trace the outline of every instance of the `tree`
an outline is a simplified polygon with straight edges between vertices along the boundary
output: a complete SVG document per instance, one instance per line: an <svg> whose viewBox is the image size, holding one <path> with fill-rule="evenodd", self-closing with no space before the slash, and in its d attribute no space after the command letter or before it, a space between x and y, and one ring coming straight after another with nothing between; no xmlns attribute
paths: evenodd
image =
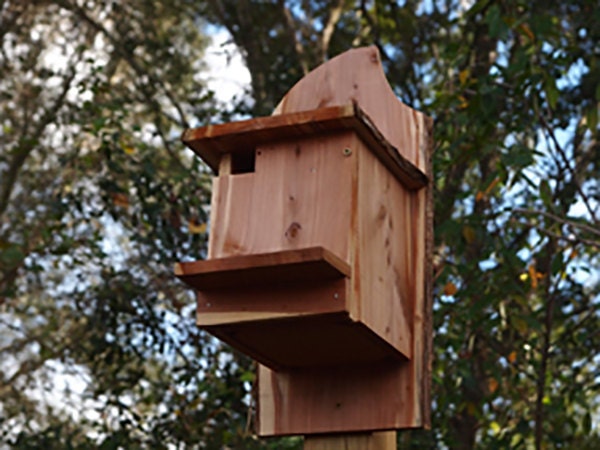
<svg viewBox="0 0 600 450"><path fill-rule="evenodd" d="M0 172L0 442L21 448L152 447L202 443L212 449L224 443L251 448L254 441L245 428L248 374L246 367L225 354L217 343L195 328L191 294L172 278L171 262L202 255L205 245L209 178L205 168L184 150L178 139L182 129L193 123L219 119L212 96L200 79L206 42L195 3L183 1L84 2L64 0L58 1L4 1L0 10L2 40L0 98L2 112Z"/></svg>
<svg viewBox="0 0 600 450"><path fill-rule="evenodd" d="M598 284L599 213L598 102L600 95L598 60L598 15L592 2L511 2L482 0L475 2L283 2L211 2L217 16L244 50L252 73L255 97L261 98L265 73L271 74L269 89L278 94L286 89L287 79L278 78L280 44L296 56L287 60L294 75L351 45L376 44L380 50L393 88L405 102L430 114L436 121L435 181L436 193L436 360L434 372L435 414L432 432L415 441L415 436L403 438L421 448L427 441L433 447L443 444L455 448L558 447L568 445L594 446L599 436L591 436L592 416L598 412L598 362L592 348L598 348ZM235 21L236 13L251 11L256 3L280 16L278 29L244 15L244 21ZM268 52L257 52L253 44L267 39Z"/></svg>
<svg viewBox="0 0 600 450"><path fill-rule="evenodd" d="M197 75L203 69L203 24L208 20L226 28L243 53L252 77L253 115L266 115L297 79L324 60L353 46L374 44L379 48L392 87L403 101L436 119L435 182L436 205L434 413L432 431L402 433L399 438L402 448L597 448L600 438L592 426L598 415L598 371L600 279L596 270L600 245L598 115L600 95L600 17L594 2L416 1L175 0L17 2L5 0L0 9L0 104L3 110L0 159L0 324L0 434L6 443L19 447L111 447L299 448L298 440L256 441L248 430L252 363L197 330L193 322L193 298L170 274L170 262L204 256L209 185L208 172L177 140L182 127L227 119ZM64 399L45 401L38 392L60 392ZM73 396L52 386L62 380L70 382Z"/></svg>

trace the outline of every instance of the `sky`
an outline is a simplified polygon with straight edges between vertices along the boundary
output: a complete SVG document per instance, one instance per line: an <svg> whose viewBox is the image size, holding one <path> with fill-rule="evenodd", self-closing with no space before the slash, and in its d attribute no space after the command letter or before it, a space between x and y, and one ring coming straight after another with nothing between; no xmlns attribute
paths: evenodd
<svg viewBox="0 0 600 450"><path fill-rule="evenodd" d="M250 73L246 67L241 54L237 47L232 41L228 32L221 28L209 27L208 31L212 36L212 42L206 52L206 62L209 69L206 79L209 88L213 90L217 99L226 104L230 102L233 97L238 97L243 95L244 91L250 84Z"/></svg>

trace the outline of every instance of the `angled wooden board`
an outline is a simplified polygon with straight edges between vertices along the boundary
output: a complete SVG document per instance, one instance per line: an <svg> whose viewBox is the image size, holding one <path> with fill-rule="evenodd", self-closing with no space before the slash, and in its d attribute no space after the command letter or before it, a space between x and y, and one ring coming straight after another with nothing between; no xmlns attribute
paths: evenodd
<svg viewBox="0 0 600 450"><path fill-rule="evenodd" d="M375 46L352 49L335 57L312 71L300 80L283 98L275 110L274 114L295 113L320 108L355 103L365 112L390 143L409 161L426 173L427 157L426 151L427 142L423 140L427 125L425 115L405 105L397 99L384 74L379 53Z"/></svg>

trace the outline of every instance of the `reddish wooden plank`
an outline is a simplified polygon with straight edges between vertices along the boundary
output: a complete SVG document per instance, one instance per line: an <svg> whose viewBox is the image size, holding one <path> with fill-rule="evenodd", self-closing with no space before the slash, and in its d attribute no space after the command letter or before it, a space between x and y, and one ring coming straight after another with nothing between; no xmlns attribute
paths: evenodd
<svg viewBox="0 0 600 450"><path fill-rule="evenodd" d="M220 159L223 154L235 152L252 151L257 145L274 143L278 141L292 139L351 127L354 120L354 107L351 103L343 106L337 106L296 113L256 118L252 119L189 129L185 130L182 135L182 141L205 161L213 170L217 173Z"/></svg>
<svg viewBox="0 0 600 450"><path fill-rule="evenodd" d="M427 175L402 155L384 136L365 112L355 103L329 107L307 111L284 114L185 130L182 136L183 142L203 159L215 172L219 172L219 163L224 155L237 152L250 152L260 145L300 139L320 134L350 129L354 130L389 170L409 189L419 189L427 185L428 181Z"/></svg>
<svg viewBox="0 0 600 450"><path fill-rule="evenodd" d="M297 143L291 141L258 147L255 163L255 172L215 177L213 184L213 197L210 220L211 226L208 259L322 246L345 261L350 262L349 237L350 219L353 213L351 187L356 168L358 138L352 131L348 130L333 135L308 137ZM355 150L348 157L344 152L346 148Z"/></svg>
<svg viewBox="0 0 600 450"><path fill-rule="evenodd" d="M329 367L310 367L300 370L288 370L272 371L263 365L259 366L258 419L257 433L261 436L361 432L415 427L414 417L410 414L412 398L399 389L398 382L405 373L405 362L383 361L378 362Z"/></svg>
<svg viewBox="0 0 600 450"><path fill-rule="evenodd" d="M210 326L276 318L287 318L309 314L316 315L337 312L346 312L345 303L348 279L343 277L329 280L314 280L291 283L239 288L235 284L225 289L202 291L197 291L197 323L201 326Z"/></svg>
<svg viewBox="0 0 600 450"><path fill-rule="evenodd" d="M237 288L268 284L287 283L297 281L320 280L350 276L350 268L348 264L327 250L321 247L314 247L269 253L227 257L201 261L175 263L175 275L183 281L198 290L208 290L235 286Z"/></svg>
<svg viewBox="0 0 600 450"><path fill-rule="evenodd" d="M313 314L309 312L285 314L268 312L259 317L257 313L234 312L230 315L231 323L206 326L201 324L219 313L208 313L202 318L199 312L199 325L215 336L274 370L300 370L306 368L369 364L388 360L405 361L404 356L362 324L351 320L345 311L339 313ZM320 300L330 303L334 300L330 297ZM244 321L246 315L251 315L250 320Z"/></svg>
<svg viewBox="0 0 600 450"><path fill-rule="evenodd" d="M397 450L396 431L388 431L386 432L364 433L340 435L327 435L307 436L304 441L304 450Z"/></svg>

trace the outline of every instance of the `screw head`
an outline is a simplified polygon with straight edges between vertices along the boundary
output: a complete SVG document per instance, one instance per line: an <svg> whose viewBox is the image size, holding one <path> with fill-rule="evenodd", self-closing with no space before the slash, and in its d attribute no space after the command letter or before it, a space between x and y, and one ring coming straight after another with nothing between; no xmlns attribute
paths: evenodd
<svg viewBox="0 0 600 450"><path fill-rule="evenodd" d="M352 149L351 149L348 147L347 147L343 149L343 155L346 156L350 156L352 153Z"/></svg>

